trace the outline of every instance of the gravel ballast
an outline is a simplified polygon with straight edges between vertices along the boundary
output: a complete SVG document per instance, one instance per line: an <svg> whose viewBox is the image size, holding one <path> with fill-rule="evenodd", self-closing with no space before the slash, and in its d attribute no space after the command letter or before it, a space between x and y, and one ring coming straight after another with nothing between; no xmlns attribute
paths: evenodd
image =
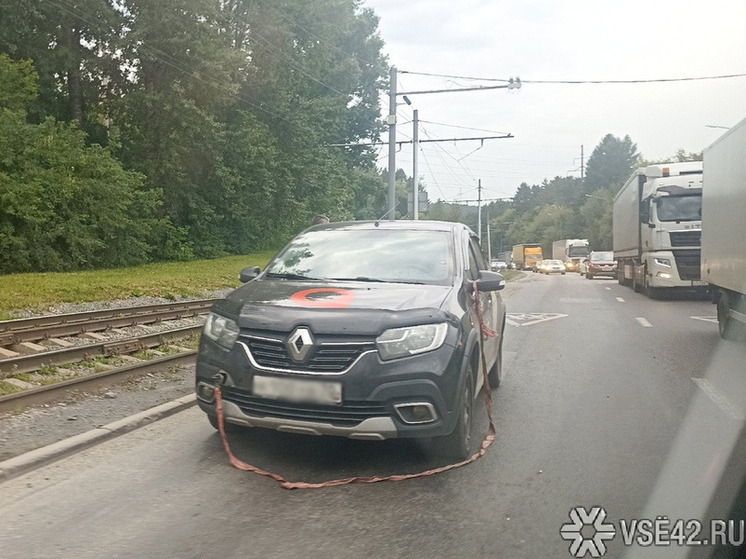
<svg viewBox="0 0 746 559"><path fill-rule="evenodd" d="M194 389L194 367L181 367L154 373L95 391L73 393L63 401L29 408L22 412L0 415L0 462L30 451L86 432L193 393ZM141 297L130 299L79 304L60 304L41 309L17 311L17 316L37 316L41 314L59 314L122 307L131 307L171 302L171 300L151 297ZM200 298L216 298L224 296L229 290L205 294Z"/></svg>

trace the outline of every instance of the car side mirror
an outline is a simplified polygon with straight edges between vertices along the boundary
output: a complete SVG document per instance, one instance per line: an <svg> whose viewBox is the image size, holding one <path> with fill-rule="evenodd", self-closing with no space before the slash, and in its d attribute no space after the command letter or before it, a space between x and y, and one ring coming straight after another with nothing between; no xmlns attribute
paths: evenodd
<svg viewBox="0 0 746 559"><path fill-rule="evenodd" d="M504 277L500 273L486 270L480 270L478 279L476 281L478 290L482 292L498 291L504 288L506 284ZM471 282L468 282L469 289L471 292L473 288Z"/></svg>
<svg viewBox="0 0 746 559"><path fill-rule="evenodd" d="M256 278L260 273L260 267L256 266L252 267L243 268L240 273L239 278L242 283L246 283Z"/></svg>

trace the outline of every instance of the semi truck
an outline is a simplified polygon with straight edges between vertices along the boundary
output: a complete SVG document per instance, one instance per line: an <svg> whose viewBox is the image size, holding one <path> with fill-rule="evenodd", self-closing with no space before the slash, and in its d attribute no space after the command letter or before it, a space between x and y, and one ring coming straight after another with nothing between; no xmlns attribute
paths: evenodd
<svg viewBox="0 0 746 559"><path fill-rule="evenodd" d="M651 165L637 169L616 195L613 202L613 251L617 266L617 279L620 284L632 286L634 290L653 298L665 290L677 289L704 290L706 284L700 280L700 259L702 191L702 161Z"/></svg>
<svg viewBox="0 0 746 559"><path fill-rule="evenodd" d="M589 241L586 239L565 239L554 241L552 247L552 258L560 260L564 263L567 271L578 271L579 264L582 259L588 257L589 253Z"/></svg>
<svg viewBox="0 0 746 559"><path fill-rule="evenodd" d="M513 247L512 261L515 269L524 270L535 269L537 263L543 259L543 255L540 243L536 242L537 243L526 243L515 245Z"/></svg>
<svg viewBox="0 0 746 559"><path fill-rule="evenodd" d="M746 331L746 218L743 213L746 208L746 118L724 134L703 152L702 242L701 278L710 284L713 296L713 302L717 304L717 313L720 335L725 339L740 339Z"/></svg>

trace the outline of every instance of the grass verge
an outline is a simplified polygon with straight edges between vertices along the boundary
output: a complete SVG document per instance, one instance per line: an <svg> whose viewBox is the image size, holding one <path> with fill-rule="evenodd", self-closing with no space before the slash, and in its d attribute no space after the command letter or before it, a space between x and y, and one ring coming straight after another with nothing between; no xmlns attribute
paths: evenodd
<svg viewBox="0 0 746 559"><path fill-rule="evenodd" d="M213 290L236 287L240 284L238 277L240 270L249 266L265 267L275 253L268 251L239 256L233 256L210 260L161 263L127 268L64 273L36 273L4 275L0 276L0 319L13 318L12 311L18 309L41 309L52 304L114 300L143 296L162 297L174 300L179 297L198 296Z"/></svg>

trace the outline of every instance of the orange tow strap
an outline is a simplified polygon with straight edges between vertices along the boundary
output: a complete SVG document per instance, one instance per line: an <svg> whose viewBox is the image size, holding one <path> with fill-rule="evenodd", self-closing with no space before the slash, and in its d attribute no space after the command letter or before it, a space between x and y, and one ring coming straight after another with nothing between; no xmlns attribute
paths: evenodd
<svg viewBox="0 0 746 559"><path fill-rule="evenodd" d="M281 484L283 489L316 489L358 483L374 483L386 481L401 481L430 476L441 473L473 463L485 454L487 449L495 440L495 429L492 418L492 402L484 349L484 336L498 337L499 333L489 329L484 323L476 282L474 282L475 308L480 326L480 354L483 372L485 402L489 425L488 432L479 450L470 457L460 462L412 474L399 474L384 476L359 476L330 480L318 483L298 482L289 481L279 474L267 471L242 461L232 453L225 431L221 389L219 385L215 388L215 395L219 430L223 444L231 465L240 470L247 471L272 478Z"/></svg>

